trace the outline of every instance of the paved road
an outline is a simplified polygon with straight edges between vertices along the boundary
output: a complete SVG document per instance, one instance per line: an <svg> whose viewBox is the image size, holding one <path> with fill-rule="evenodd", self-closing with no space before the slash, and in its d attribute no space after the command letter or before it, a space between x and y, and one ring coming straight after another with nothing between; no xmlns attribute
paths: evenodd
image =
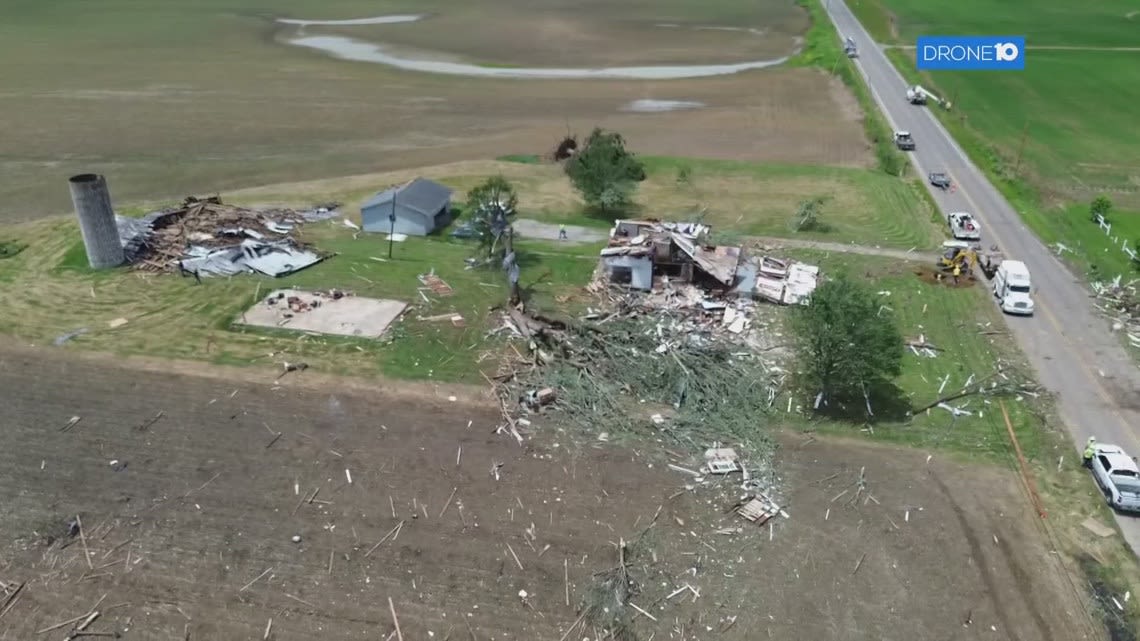
<svg viewBox="0 0 1140 641"><path fill-rule="evenodd" d="M909 105L904 96L906 82L841 0L825 0L825 5L841 36L851 36L860 44L857 65L892 127L912 132L918 146L911 159L923 177L930 171L947 171L957 185L956 193L931 192L943 211L972 211L982 224L985 244L998 244L1006 257L1025 261L1035 282L1036 315L1029 318L1007 317L1012 334L1037 372L1039 382L1059 395L1059 410L1080 451L1087 436L1096 436L1101 442L1114 442L1140 456L1140 372L1102 318L1090 309L1090 294L1083 284L1028 230L1012 207L976 168L927 108ZM1140 519L1118 516L1117 521L1134 552L1140 552Z"/></svg>

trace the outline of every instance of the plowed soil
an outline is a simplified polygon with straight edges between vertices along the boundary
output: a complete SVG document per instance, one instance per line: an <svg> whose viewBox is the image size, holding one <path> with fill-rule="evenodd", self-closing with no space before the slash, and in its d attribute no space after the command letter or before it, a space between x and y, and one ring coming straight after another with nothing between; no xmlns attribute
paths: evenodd
<svg viewBox="0 0 1140 641"><path fill-rule="evenodd" d="M275 387L269 373L247 370L241 382L213 370L168 374L56 351L6 348L0 354L0 400L3 408L0 489L0 580L27 585L0 618L0 639L64 638L70 624L42 636L35 632L96 609L103 613L87 630L123 633L123 639L263 639L320 639L392 639L391 598L405 639L559 639L578 615L576 608L597 572L617 565L617 543L647 529L654 548L634 562L642 589L634 601L657 620L636 614L641 639L964 639L1058 641L1088 638L1080 601L1044 544L1014 477L1006 471L958 464L922 452L788 435L778 472L789 515L761 528L723 512L739 491L728 479L685 490L686 476L669 470L654 452L602 444L576 448L550 421L539 419L525 448L493 432L498 413L459 394L456 400L289 374ZM66 522L79 514L84 535L69 537ZM588 628L566 638L597 638ZM867 491L855 492L862 469ZM695 589L667 599L686 583Z"/></svg>

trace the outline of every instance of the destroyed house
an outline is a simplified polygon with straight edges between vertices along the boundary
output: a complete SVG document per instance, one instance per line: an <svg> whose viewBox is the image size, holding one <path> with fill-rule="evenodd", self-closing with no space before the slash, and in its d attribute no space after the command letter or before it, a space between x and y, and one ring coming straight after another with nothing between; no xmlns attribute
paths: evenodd
<svg viewBox="0 0 1140 641"><path fill-rule="evenodd" d="M652 290L654 275L684 282L710 279L721 286L730 287L735 283L737 266L742 255L739 247L713 247L706 244L709 227L698 223L670 223L655 221L641 221L619 220L612 229L608 246L601 251L601 258L606 274L611 282L642 290Z"/></svg>
<svg viewBox="0 0 1140 641"><path fill-rule="evenodd" d="M451 201L452 191L443 185L424 178L417 178L408 182L377 193L361 206L362 227L364 231L426 236L447 226L452 220Z"/></svg>
<svg viewBox="0 0 1140 641"><path fill-rule="evenodd" d="M214 275L229 276L244 273L259 273L275 277L284 276L321 262L325 256L297 242L292 236L294 230L304 222L304 215L288 210L255 210L223 204L218 197L199 199L190 197L180 206L153 212L140 218L115 217L119 235L128 262L139 268L155 271L178 271L206 276Z"/></svg>

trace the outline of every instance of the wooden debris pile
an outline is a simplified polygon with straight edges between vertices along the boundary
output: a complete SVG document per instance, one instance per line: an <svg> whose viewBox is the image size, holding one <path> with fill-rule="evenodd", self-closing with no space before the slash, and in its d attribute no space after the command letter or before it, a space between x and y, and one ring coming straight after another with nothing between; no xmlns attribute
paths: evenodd
<svg viewBox="0 0 1140 641"><path fill-rule="evenodd" d="M149 214L141 219L120 219L119 223L129 261L138 269L155 272L164 271L178 271L178 262L188 256L236 246L249 239L266 243L285 243L300 248L307 247L293 238L293 234L307 220L303 214L289 209L271 209L257 210L224 204L218 196L203 199L189 197L178 207Z"/></svg>

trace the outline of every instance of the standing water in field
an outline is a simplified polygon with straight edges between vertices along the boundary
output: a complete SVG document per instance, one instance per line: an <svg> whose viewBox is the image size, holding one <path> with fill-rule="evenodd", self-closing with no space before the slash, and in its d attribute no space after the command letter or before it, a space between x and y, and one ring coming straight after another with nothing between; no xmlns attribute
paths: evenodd
<svg viewBox="0 0 1140 641"><path fill-rule="evenodd" d="M593 68L489 67L470 63L445 61L397 55L384 45L344 36L322 35L306 35L299 33L285 40L290 45L319 50L339 59L381 64L407 71L490 78L542 79L679 79L726 75L780 65L787 61L791 55L773 59L724 64L642 66ZM305 26L357 25L416 22L424 17L416 15L396 15L350 20L328 21L312 21L289 19L277 19L281 23L301 26L302 32Z"/></svg>

